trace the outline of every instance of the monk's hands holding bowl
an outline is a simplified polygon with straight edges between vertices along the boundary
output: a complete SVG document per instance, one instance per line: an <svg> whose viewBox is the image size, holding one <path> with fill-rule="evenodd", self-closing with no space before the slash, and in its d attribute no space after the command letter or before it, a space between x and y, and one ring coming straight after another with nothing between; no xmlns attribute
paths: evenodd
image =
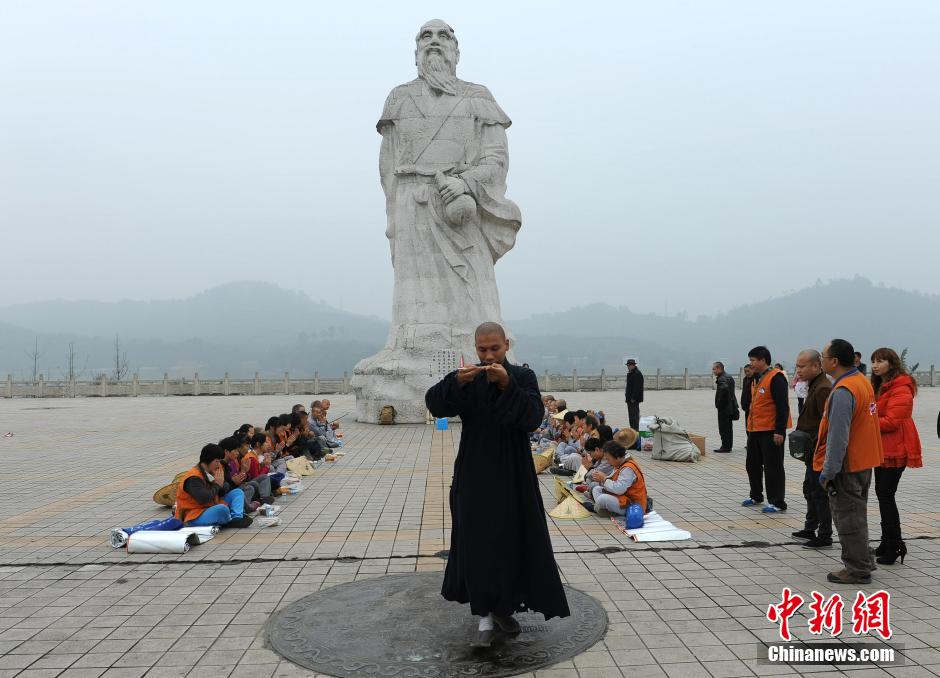
<svg viewBox="0 0 940 678"><path fill-rule="evenodd" d="M486 366L487 379L490 383L494 383L500 390L504 390L509 385L509 375L504 366L499 363L493 363Z"/></svg>

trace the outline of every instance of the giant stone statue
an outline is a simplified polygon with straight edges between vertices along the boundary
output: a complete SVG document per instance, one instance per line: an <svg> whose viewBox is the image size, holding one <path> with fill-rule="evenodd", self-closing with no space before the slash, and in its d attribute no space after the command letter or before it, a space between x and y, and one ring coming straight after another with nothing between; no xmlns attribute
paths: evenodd
<svg viewBox="0 0 940 678"><path fill-rule="evenodd" d="M387 231L394 270L393 312L390 333L384 349L356 365L352 384L357 400L357 419L375 423L383 405L395 406L399 423L425 422L424 393L440 379L441 355L475 361L474 329L484 321L502 322L494 268L495 262L512 248L522 220L518 207L505 197L508 160L506 129L512 124L486 87L456 78L456 68L460 53L453 29L443 21L433 20L422 26L416 38L417 78L391 90L376 128L382 137L379 165L381 183L386 197Z"/></svg>

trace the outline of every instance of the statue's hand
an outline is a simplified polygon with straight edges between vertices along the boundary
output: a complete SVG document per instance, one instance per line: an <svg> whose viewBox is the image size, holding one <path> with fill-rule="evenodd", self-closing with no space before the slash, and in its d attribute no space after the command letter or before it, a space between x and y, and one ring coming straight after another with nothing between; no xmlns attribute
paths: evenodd
<svg viewBox="0 0 940 678"><path fill-rule="evenodd" d="M445 204L448 204L458 197L468 192L467 184L462 179L455 177L446 177L440 187L440 194Z"/></svg>

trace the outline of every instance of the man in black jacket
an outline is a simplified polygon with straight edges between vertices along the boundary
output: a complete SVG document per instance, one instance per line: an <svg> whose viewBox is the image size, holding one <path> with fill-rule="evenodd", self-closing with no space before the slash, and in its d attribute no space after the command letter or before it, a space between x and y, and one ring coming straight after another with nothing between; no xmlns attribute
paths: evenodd
<svg viewBox="0 0 940 678"><path fill-rule="evenodd" d="M733 421L740 416L735 391L735 383L733 377L726 373L723 362L714 362L712 371L716 379L715 406L717 411L719 433L721 441L720 447L712 451L719 453L731 453L733 443Z"/></svg>
<svg viewBox="0 0 940 678"><path fill-rule="evenodd" d="M625 393L625 399L627 406L629 422L629 426L634 430L639 430L640 414L640 409L639 404L643 402L644 384L644 378L637 366L636 360L631 358L626 361L627 371Z"/></svg>
<svg viewBox="0 0 940 678"><path fill-rule="evenodd" d="M811 441L807 448L804 460L806 467L803 486L803 494L807 504L807 511L803 529L792 533L794 537L810 540L803 546L809 548L826 548L832 545L833 527L828 494L819 483L819 473L813 470L813 459L819 428L832 387L822 368L821 355L817 350L808 349L798 354L796 362L796 374L798 379L808 382L808 389L803 408L799 415L796 425L796 430L805 432L810 437Z"/></svg>

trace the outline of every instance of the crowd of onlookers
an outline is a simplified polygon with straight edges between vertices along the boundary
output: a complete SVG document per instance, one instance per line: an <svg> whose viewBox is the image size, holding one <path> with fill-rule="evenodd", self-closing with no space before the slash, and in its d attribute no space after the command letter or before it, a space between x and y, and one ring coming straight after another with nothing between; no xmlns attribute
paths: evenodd
<svg viewBox="0 0 940 678"><path fill-rule="evenodd" d="M317 464L328 455L331 449L343 446L340 423L329 419L330 400L313 401L309 414L302 404L294 405L291 412L270 417L262 428L246 423L216 443L209 443L202 448L198 463L178 479L175 514L186 526L214 525L245 528L253 523L250 515L266 504L273 504L278 496L292 492L290 486L300 479L291 473L289 467L295 459L305 459Z"/></svg>
<svg viewBox="0 0 940 678"><path fill-rule="evenodd" d="M797 354L795 378L790 382L780 363L773 363L767 346L757 346L749 352L749 363L744 369L740 406L746 425L746 468L751 489L742 506L761 506L762 513L786 512L784 458L787 441L790 455L804 463L803 495L807 505L804 528L793 533L809 549L827 548L833 545L833 525L837 529L845 568L828 576L830 583L867 584L876 565L903 562L907 553L895 496L904 469L923 466L921 442L912 414L918 385L897 352L884 346L871 354L871 378L859 352L845 339L833 339L820 351L810 348ZM740 417L732 379L719 361L712 369L716 377L716 406L722 445L716 452L732 452L732 422ZM873 482L881 516L881 540L877 548L870 551L867 518L868 494ZM798 398L795 426L790 407L790 387Z"/></svg>

